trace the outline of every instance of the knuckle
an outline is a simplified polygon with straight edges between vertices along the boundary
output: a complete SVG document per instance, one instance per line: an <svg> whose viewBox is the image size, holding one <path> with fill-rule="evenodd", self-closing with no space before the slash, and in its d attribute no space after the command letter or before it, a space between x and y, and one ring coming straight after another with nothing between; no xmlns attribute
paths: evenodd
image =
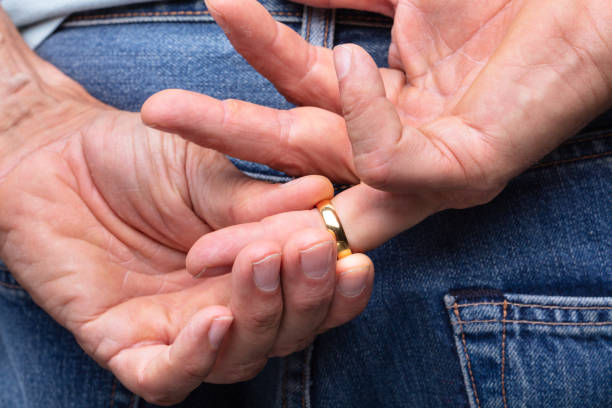
<svg viewBox="0 0 612 408"><path fill-rule="evenodd" d="M194 380L194 382L203 381L203 380L206 376L208 374L206 369L204 369L200 366L193 364L188 364L183 367L183 369L185 374L190 378Z"/></svg>
<svg viewBox="0 0 612 408"><path fill-rule="evenodd" d="M291 307L297 314L302 315L308 315L327 307L330 304L332 295L331 291L327 291L324 293L317 293L311 294L305 293L306 296L299 297L292 302Z"/></svg>
<svg viewBox="0 0 612 408"><path fill-rule="evenodd" d="M380 150L376 150L366 155L362 155L355 158L355 163L357 174L362 182L372 187L379 189L384 189L389 186L392 173L391 157Z"/></svg>
<svg viewBox="0 0 612 408"><path fill-rule="evenodd" d="M252 331L259 332L266 332L275 330L279 327L280 319L280 315L272 308L268 309L256 310L250 312L248 318L248 326Z"/></svg>

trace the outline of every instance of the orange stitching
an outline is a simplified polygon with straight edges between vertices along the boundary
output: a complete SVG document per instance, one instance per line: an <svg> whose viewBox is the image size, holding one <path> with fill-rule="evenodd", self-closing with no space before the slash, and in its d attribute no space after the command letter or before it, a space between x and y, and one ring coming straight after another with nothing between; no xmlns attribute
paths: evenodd
<svg viewBox="0 0 612 408"><path fill-rule="evenodd" d="M331 11L327 11L329 12L326 12L326 21L324 35L324 48L328 48L328 36L330 21L332 16L332 12Z"/></svg>
<svg viewBox="0 0 612 408"><path fill-rule="evenodd" d="M612 321L594 322L561 322L539 321L517 320L510 320L491 319L487 320L471 320L465 321L451 322L451 324L462 324L485 323L505 323L526 324L560 326L599 326L612 325Z"/></svg>
<svg viewBox="0 0 612 408"><path fill-rule="evenodd" d="M602 134L585 138L572 140L567 141L560 145L561 146L571 145L583 142L588 142L612 137L612 133L604 133L606 134Z"/></svg>
<svg viewBox="0 0 612 408"><path fill-rule="evenodd" d="M463 321L451 322L451 324L458 324L462 325L462 324L481 323L493 323L502 322L502 320L498 319L490 319L488 320L475 320Z"/></svg>
<svg viewBox="0 0 612 408"><path fill-rule="evenodd" d="M612 152L606 152L604 153L594 154L592 155L584 156L577 158L562 160L554 162L546 163L541 164L532 166L531 169L538 169L550 167L556 165L566 164L575 162L589 159L593 159L607 156L612 155Z"/></svg>
<svg viewBox="0 0 612 408"><path fill-rule="evenodd" d="M505 323L507 315L507 302L508 301L504 300L503 305L503 320L504 322L502 332L502 347L501 370L501 377L502 397L504 408L507 408L506 392L505 387L505 352L506 330L506 325Z"/></svg>
<svg viewBox="0 0 612 408"><path fill-rule="evenodd" d="M585 307L575 306L557 306L551 305L531 304L527 304L511 302L507 302L508 305L517 306L517 307L534 308L556 309L567 310L612 310L612 306L589 306ZM482 302L480 303L475 303L457 304L457 307L485 306L486 305L496 306L505 304L502 302ZM448 307L446 308L450 309L453 307Z"/></svg>
<svg viewBox="0 0 612 408"><path fill-rule="evenodd" d="M594 322L554 322L538 321L516 320L509 320L505 321L518 324L537 324L565 326L599 326L612 325L612 321Z"/></svg>
<svg viewBox="0 0 612 408"><path fill-rule="evenodd" d="M209 11L185 11L177 11L155 12L136 12L116 13L106 14L73 16L69 20L76 21L82 20L105 19L116 18L139 17L166 16L181 16L204 15L210 15ZM300 16L301 14L297 12L287 12L273 11L269 13L273 15L290 16Z"/></svg>
<svg viewBox="0 0 612 408"><path fill-rule="evenodd" d="M471 367L471 364L467 347L464 330L461 324L461 319L457 305L457 303L455 303L454 311L460 325L461 334L464 351L466 358L467 365L469 373L474 394L475 398L478 408L480 408L480 404L475 384L475 382Z"/></svg>
<svg viewBox="0 0 612 408"><path fill-rule="evenodd" d="M306 21L307 26L306 41L309 42L310 42L310 33L312 14L312 8L309 8L308 11Z"/></svg>

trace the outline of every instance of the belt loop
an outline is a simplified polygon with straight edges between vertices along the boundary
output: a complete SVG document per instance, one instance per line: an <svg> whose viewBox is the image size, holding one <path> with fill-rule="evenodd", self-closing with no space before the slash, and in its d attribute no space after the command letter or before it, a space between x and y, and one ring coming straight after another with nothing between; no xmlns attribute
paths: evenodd
<svg viewBox="0 0 612 408"><path fill-rule="evenodd" d="M304 39L312 45L328 48L333 48L334 42L335 23L336 13L336 9L327 9L304 6L304 9L302 19L302 29L301 34Z"/></svg>

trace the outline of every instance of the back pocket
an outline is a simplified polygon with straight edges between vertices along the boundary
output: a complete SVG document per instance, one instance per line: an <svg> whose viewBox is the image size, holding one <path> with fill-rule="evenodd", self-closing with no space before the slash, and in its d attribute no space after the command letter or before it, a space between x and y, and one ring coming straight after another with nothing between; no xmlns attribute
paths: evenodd
<svg viewBox="0 0 612 408"><path fill-rule="evenodd" d="M499 407L612 407L612 297L562 297L509 294L492 290L454 291L445 297L469 402L472 408Z"/></svg>

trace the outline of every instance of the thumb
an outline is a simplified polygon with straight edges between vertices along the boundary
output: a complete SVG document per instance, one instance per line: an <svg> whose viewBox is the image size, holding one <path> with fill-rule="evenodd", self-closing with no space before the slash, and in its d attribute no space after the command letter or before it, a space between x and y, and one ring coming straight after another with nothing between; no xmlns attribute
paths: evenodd
<svg viewBox="0 0 612 408"><path fill-rule="evenodd" d="M397 109L387 97L383 81L375 62L367 52L358 46L350 44L336 47L334 51L335 66L340 86L340 97L343 113L352 147L356 172L362 182L377 189L394 192L405 192L418 188L431 188L448 183L449 171L457 166L451 154L445 154L444 145L435 138L416 128L403 126Z"/></svg>
<svg viewBox="0 0 612 408"><path fill-rule="evenodd" d="M217 160L193 160L187 172L190 187L190 196L195 213L204 219L214 230L236 224L258 221L268 216L279 213L313 208L319 201L333 197L333 186L327 178L320 176L307 176L282 184L278 184L254 179L242 173L228 160L218 153L195 147L198 153L210 157L211 153L217 155Z"/></svg>

